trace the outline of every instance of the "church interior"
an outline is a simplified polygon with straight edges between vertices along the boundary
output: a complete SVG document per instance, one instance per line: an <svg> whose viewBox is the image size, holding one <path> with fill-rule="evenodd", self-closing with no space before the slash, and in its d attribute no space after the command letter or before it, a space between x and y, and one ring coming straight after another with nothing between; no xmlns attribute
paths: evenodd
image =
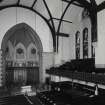
<svg viewBox="0 0 105 105"><path fill-rule="evenodd" d="M105 39L105 31L104 27L105 19L105 0L0 0L0 105L79 105L83 104L86 105L105 105L105 58L105 45L104 47Z"/></svg>

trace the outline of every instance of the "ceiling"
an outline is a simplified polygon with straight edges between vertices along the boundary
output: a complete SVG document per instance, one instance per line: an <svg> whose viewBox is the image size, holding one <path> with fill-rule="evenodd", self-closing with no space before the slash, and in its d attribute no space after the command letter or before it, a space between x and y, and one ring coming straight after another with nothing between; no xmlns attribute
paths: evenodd
<svg viewBox="0 0 105 105"><path fill-rule="evenodd" d="M60 22L56 24L62 24L60 23L65 21L69 23L72 23L72 21L71 16L72 18L76 17L75 13L74 15L74 10L73 12L68 9L69 7L71 8L72 6L71 5L77 6L75 8L79 7L82 8L86 8L92 12L92 9L94 13L95 8L97 12L103 10L101 9L105 9L105 0L0 0L0 10L11 7L22 7L28 9L29 9L35 12L43 18L47 23L50 28L52 27L53 27L53 28L52 30L54 31L54 23L53 21L57 20L55 21ZM67 19L64 17L66 13L70 13L67 11L70 11L71 17L68 18ZM56 29L55 30L59 32L60 28ZM62 6L63 3L63 8ZM69 19L70 19L71 19L70 21ZM51 27L50 26L51 24Z"/></svg>
<svg viewBox="0 0 105 105"><path fill-rule="evenodd" d="M103 2L105 2L105 0L95 0L97 4L98 5L102 3ZM89 2L92 0L87 0Z"/></svg>
<svg viewBox="0 0 105 105"><path fill-rule="evenodd" d="M81 8L86 8L90 10L91 11L95 9L93 8L97 9L97 12L103 10L105 7L105 0L0 0L0 10L11 7L21 7L32 10L33 11L38 13L36 14L38 14L43 18L44 18L45 21L47 21L51 22L52 26L53 24L52 19L53 21L58 20L56 21L61 20L62 22L63 16L64 18L63 14L64 16L66 12L67 13L68 10L69 12L68 7L70 7L70 5L74 5ZM71 10L72 15L71 13L72 17L74 17L72 12ZM64 4L63 9L61 5ZM68 20L66 20L70 22L72 21ZM61 18L62 16L62 19ZM55 19L56 18L58 19Z"/></svg>
<svg viewBox="0 0 105 105"><path fill-rule="evenodd" d="M104 9L105 9L105 0L0 0L0 10L1 10L12 7L20 7L25 8L31 10L36 13L43 18L49 27L51 31L53 38L53 43L56 48L56 34L57 36L59 35L64 36L68 36L68 35L64 33L60 33L61 23L64 22L68 23L72 23L73 22L69 19L71 19L70 17L66 19L64 17L66 13L71 13L71 15L73 18L77 16L74 13L74 11L71 11L67 8L72 8L71 4L72 5L76 7L75 8L79 7L80 8L86 8L91 12L92 16L93 14L98 12ZM55 24L57 24L57 28L56 26ZM64 4L63 6L61 5ZM94 15L93 18L94 20ZM69 11L71 12L68 12ZM56 21L58 22L55 22ZM57 39L58 41L58 38Z"/></svg>
<svg viewBox="0 0 105 105"><path fill-rule="evenodd" d="M39 2L43 2L43 0L0 0L0 6L4 6L17 5L22 5L34 8L36 4L41 3ZM83 2L83 5L86 1L88 3L95 2L96 2L97 6L100 5L100 4L105 2L105 0L75 0L78 2L82 4ZM48 7L51 6L49 3L51 0L44 0L48 6ZM56 1L63 2L61 1L65 2L63 1L68 2L73 1L71 0L58 0ZM53 4L52 3L52 5L53 5Z"/></svg>
<svg viewBox="0 0 105 105"><path fill-rule="evenodd" d="M10 4L14 4L17 3L19 1L20 2L20 4L28 5L28 6L32 6L33 3L34 3L34 1L36 1L36 0L0 0L1 4L0 5L10 5ZM102 2L104 2L105 0L95 0L96 3L97 3L97 5L101 4ZM91 0L86 0L86 1L90 2ZM71 0L68 0L68 1L71 1ZM63 1L61 0L61 1ZM92 0L92 1L94 1ZM49 0L50 1L50 0Z"/></svg>

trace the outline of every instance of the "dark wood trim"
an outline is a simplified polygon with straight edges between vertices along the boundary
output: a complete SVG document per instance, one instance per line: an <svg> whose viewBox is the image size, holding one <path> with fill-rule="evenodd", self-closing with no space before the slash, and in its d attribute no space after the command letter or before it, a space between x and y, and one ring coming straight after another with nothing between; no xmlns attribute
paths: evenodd
<svg viewBox="0 0 105 105"><path fill-rule="evenodd" d="M18 6L20 2L20 0L18 0L17 3Z"/></svg>
<svg viewBox="0 0 105 105"><path fill-rule="evenodd" d="M34 1L31 8L33 8L35 5L37 1L38 0L34 0Z"/></svg>
<svg viewBox="0 0 105 105"><path fill-rule="evenodd" d="M97 6L97 12L99 12L103 10L104 8L105 10L105 1L102 2L102 3Z"/></svg>
<svg viewBox="0 0 105 105"><path fill-rule="evenodd" d="M92 32L91 37L92 42L96 42L97 40L97 5L95 0L90 0L91 1L91 5L90 16L92 25L91 29L92 31L91 34Z"/></svg>
<svg viewBox="0 0 105 105"><path fill-rule="evenodd" d="M45 0L43 0L45 6L47 10L49 17L50 15L52 26L53 24L54 31L55 29L54 23L52 19L52 15L49 8L48 8L47 4Z"/></svg>
<svg viewBox="0 0 105 105"><path fill-rule="evenodd" d="M63 37L69 37L69 34L65 33L58 33L58 36Z"/></svg>
<svg viewBox="0 0 105 105"><path fill-rule="evenodd" d="M49 22L47 18L45 17L40 13L34 9L30 7L24 5L18 4L20 5L14 4L12 5L0 6L0 11L7 8L15 7L19 7L27 9L34 12L38 15L45 21L49 28L51 32L53 40L53 48L55 52L56 50L56 41L54 36L55 34L54 30L52 26Z"/></svg>
<svg viewBox="0 0 105 105"><path fill-rule="evenodd" d="M72 23L71 21L66 20L62 19L63 22ZM60 21L60 19L58 18L52 18L48 20L51 21L51 19L57 20Z"/></svg>
<svg viewBox="0 0 105 105"><path fill-rule="evenodd" d="M91 9L91 7L90 3L86 0L75 0L82 5L85 5L83 6L89 10Z"/></svg>
<svg viewBox="0 0 105 105"><path fill-rule="evenodd" d="M54 22L52 19L52 15L49 8L48 7L48 6L45 0L43 0L43 2L45 6L49 16L51 19L52 26L53 28L53 33L55 34L52 34L54 39L53 43L54 41L53 45L54 43L54 47L55 49L56 47L56 34ZM54 53L56 50L54 49Z"/></svg>
<svg viewBox="0 0 105 105"><path fill-rule="evenodd" d="M21 69L33 69L40 68L35 66L33 67L7 67L8 70L12 70Z"/></svg>
<svg viewBox="0 0 105 105"><path fill-rule="evenodd" d="M58 51L58 45L59 47L58 43L59 45L59 36L58 35L60 31L62 21L65 15L65 14L67 11L69 7L75 0L71 0L66 7L64 11L61 16L58 26L57 33L57 53Z"/></svg>
<svg viewBox="0 0 105 105"><path fill-rule="evenodd" d="M81 4L75 2L71 3L76 6L84 8L85 6ZM67 0L61 0L64 2L69 3L71 1Z"/></svg>
<svg viewBox="0 0 105 105"><path fill-rule="evenodd" d="M86 8L90 9L90 3L88 1L84 0L74 0L77 1L72 3L72 4L79 7ZM69 3L71 1L67 0L63 0L61 1ZM77 3L76 4L76 2L77 2Z"/></svg>
<svg viewBox="0 0 105 105"><path fill-rule="evenodd" d="M90 73L82 72L76 72L68 70L62 70L56 69L58 70L46 70L46 72L47 74L61 77L66 77L72 79L76 79L77 80L89 82L97 84L96 83L103 85L105 85L105 78L104 74L101 74L99 75L95 73L95 74ZM85 76L83 76L83 73L84 73Z"/></svg>

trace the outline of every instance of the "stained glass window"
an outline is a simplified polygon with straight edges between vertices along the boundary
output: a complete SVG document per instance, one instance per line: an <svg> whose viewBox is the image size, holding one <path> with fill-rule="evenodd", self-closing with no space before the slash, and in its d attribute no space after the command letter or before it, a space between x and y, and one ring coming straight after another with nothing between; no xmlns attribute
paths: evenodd
<svg viewBox="0 0 105 105"><path fill-rule="evenodd" d="M24 59L25 55L24 57L24 50L22 48L18 48L17 50L16 48L16 58L19 59Z"/></svg>
<svg viewBox="0 0 105 105"><path fill-rule="evenodd" d="M23 53L23 49L19 48L18 47L17 52L18 54L22 54Z"/></svg>
<svg viewBox="0 0 105 105"><path fill-rule="evenodd" d="M83 31L83 56L84 60L86 58L88 58L88 28L85 28Z"/></svg>
<svg viewBox="0 0 105 105"><path fill-rule="evenodd" d="M76 40L75 38L76 42L74 43L76 43L75 48L76 46L76 59L80 59L80 33L81 32L77 31L75 36Z"/></svg>
<svg viewBox="0 0 105 105"><path fill-rule="evenodd" d="M31 51L32 54L36 54L36 49L34 48L32 48Z"/></svg>

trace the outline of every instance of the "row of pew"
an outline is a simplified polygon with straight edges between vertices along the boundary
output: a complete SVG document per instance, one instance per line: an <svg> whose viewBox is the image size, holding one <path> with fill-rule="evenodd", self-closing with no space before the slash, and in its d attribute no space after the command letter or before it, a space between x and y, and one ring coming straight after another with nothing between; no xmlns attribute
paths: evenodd
<svg viewBox="0 0 105 105"><path fill-rule="evenodd" d="M89 82L93 82L92 83L105 85L105 68L95 68L95 60L93 58L89 58L87 59L71 60L71 62L67 62L57 67L52 67L46 70L47 73L51 75L56 75L60 77L65 77L78 80Z"/></svg>
<svg viewBox="0 0 105 105"><path fill-rule="evenodd" d="M84 59L72 60L69 62L67 62L57 67L52 67L46 70L46 72L50 75L62 77L66 77L71 79L73 81L65 82L65 80L62 84L62 82L56 82L58 83L52 82L50 83L51 87L51 91L55 91L59 92L63 94L69 95L71 97L69 103L63 104L60 105L82 105L80 104L89 105L104 105L105 103L105 98L104 100L105 94L105 90L101 88L97 87L98 86L97 84L105 85L105 68L95 68L95 60L92 58L87 58L89 59ZM86 85L88 82L96 84L95 86L93 87ZM78 83L78 81L85 81L85 84ZM75 80L79 80L76 82L72 82ZM66 98L63 99L67 102ZM95 90L98 88L98 91ZM55 105L59 105L61 104L57 104Z"/></svg>
<svg viewBox="0 0 105 105"><path fill-rule="evenodd" d="M67 81L68 82L60 82L54 83L53 81L51 85L51 89L50 91L46 91L38 93L36 97L39 99L41 104L44 105L82 105L80 104L89 105L105 105L105 99L104 101L105 94L100 94L96 96L94 94L94 88L82 86L78 84L74 84L72 87L72 83L71 83Z"/></svg>
<svg viewBox="0 0 105 105"><path fill-rule="evenodd" d="M105 73L105 68L96 68L95 65L95 59L93 58L88 58L86 59L74 59L70 61L66 62L63 64L57 67L52 67L48 69L51 70L58 70L56 69L65 70L74 71L81 72L94 73L92 72L97 73Z"/></svg>
<svg viewBox="0 0 105 105"><path fill-rule="evenodd" d="M71 101L71 96L67 94L62 93L64 94L60 93L62 92L52 91L45 91L47 92L42 92L37 95L37 96L42 104L43 105L67 105L68 104L69 105Z"/></svg>
<svg viewBox="0 0 105 105"><path fill-rule="evenodd" d="M51 67L50 70L57 70L55 69L66 70L74 71L83 72L87 72L92 73L90 72L95 72L95 60L93 58L89 58L87 59L79 59L73 60L66 62L63 64L57 67Z"/></svg>

